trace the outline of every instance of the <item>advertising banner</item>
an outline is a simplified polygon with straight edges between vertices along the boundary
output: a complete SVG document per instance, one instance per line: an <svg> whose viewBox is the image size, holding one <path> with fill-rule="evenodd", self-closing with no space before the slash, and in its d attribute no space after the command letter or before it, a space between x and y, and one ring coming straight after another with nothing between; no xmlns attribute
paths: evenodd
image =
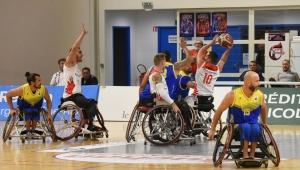
<svg viewBox="0 0 300 170"><path fill-rule="evenodd" d="M296 88L260 88L260 90L264 93L265 97L265 102L267 106L267 124L272 124L291 125L296 125L300 124L300 106L299 108L300 100L300 90Z"/></svg>
<svg viewBox="0 0 300 170"><path fill-rule="evenodd" d="M289 33L266 33L267 38L267 42L265 45L265 66L273 66L271 67L277 66L281 67L282 65L282 61L285 59L289 59Z"/></svg>
<svg viewBox="0 0 300 170"><path fill-rule="evenodd" d="M10 110L6 100L6 93L12 89L19 87L20 86L0 86L0 120L6 120L10 112ZM46 86L47 89L51 99L52 99L52 108L51 112L53 116L53 114L57 109L60 104L60 98L62 97L64 88L63 86ZM99 87L98 85L92 85L90 86L82 86L82 93L88 98L92 98L96 100L98 99ZM15 108L17 104L17 97L16 97L14 98L13 99L13 104ZM46 102L44 99L43 107L46 108Z"/></svg>

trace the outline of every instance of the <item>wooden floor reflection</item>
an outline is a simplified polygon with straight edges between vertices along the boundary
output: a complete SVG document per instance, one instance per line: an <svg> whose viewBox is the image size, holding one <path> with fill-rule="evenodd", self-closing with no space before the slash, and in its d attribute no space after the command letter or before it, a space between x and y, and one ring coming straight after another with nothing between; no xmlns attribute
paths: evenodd
<svg viewBox="0 0 300 170"><path fill-rule="evenodd" d="M95 140L84 139L80 138L76 140L52 142L51 138L47 138L45 143L39 140L31 141L27 141L23 144L18 137L4 143L1 141L2 148L0 147L1 152L0 157L1 164L0 169L11 170L33 170L37 169L42 170L54 170L60 169L69 170L73 169L78 170L110 169L151 169L168 169L173 170L182 169L186 170L211 169L222 169L226 170L233 169L237 169L234 163L223 164L222 167L215 168L212 163L198 164L140 164L118 163L107 163L85 162L63 160L55 158L55 155L60 154L53 152L35 152L42 150L48 150L75 146L94 145L92 144L107 143L117 141L125 141L125 132L127 123L123 122L106 122L106 126L110 130L108 139L104 138ZM286 148L297 149L299 142L300 126L274 125L269 125L270 128L274 135L282 135L285 140L284 141L275 141L280 145L277 147L281 148L288 147ZM281 161L279 167L274 167L272 163L269 163L269 169L287 170L290 169L300 169L299 163L300 161L299 157L300 153L295 155L290 155L290 153L279 153L290 158ZM0 121L0 132L2 137L3 128L5 121ZM285 152L285 149L281 149L281 152ZM246 168L249 169L258 169L256 168Z"/></svg>

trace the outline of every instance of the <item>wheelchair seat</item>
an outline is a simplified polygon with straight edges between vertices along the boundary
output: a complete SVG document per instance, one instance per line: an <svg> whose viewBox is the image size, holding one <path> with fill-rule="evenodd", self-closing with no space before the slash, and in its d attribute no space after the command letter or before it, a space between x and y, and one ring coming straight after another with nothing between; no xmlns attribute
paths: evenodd
<svg viewBox="0 0 300 170"><path fill-rule="evenodd" d="M67 105L77 105L72 101L67 101L63 102L60 106L61 107L63 107Z"/></svg>

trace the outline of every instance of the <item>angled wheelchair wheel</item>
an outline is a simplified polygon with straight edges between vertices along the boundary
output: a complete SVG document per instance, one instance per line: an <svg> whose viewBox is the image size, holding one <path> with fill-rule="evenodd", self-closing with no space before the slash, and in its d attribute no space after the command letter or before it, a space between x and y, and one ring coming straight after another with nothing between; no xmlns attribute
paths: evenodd
<svg viewBox="0 0 300 170"><path fill-rule="evenodd" d="M142 127L143 134L145 139L151 143L151 144L159 146L165 146L170 145L178 141L180 138L183 132L184 125L184 121L183 117L180 113L176 113L174 112L172 106L161 105L153 108L149 110L143 118Z"/></svg>
<svg viewBox="0 0 300 170"><path fill-rule="evenodd" d="M262 123L263 130L261 135L261 139L263 146L262 144L261 149L266 151L268 153L267 155L270 159L274 159L272 161L275 166L278 166L280 162L280 156L278 148L276 143L272 135L272 134L267 125L263 124Z"/></svg>
<svg viewBox="0 0 300 170"><path fill-rule="evenodd" d="M230 124L228 124L221 130L220 135L217 140L215 146L213 154L213 163L215 167L220 166L218 165L222 164L222 160L223 160L226 154L230 154L228 153L228 149L231 143L233 132L233 126Z"/></svg>
<svg viewBox="0 0 300 170"><path fill-rule="evenodd" d="M200 111L198 113L198 126L202 129L204 129L200 132L205 136L208 137L209 132L211 128L212 122L212 113L216 112L215 111L215 109L213 109L208 112ZM215 134L214 138L217 139L219 136L222 129L222 122L221 118L220 118L217 123L215 130Z"/></svg>
<svg viewBox="0 0 300 170"><path fill-rule="evenodd" d="M12 130L15 124L16 120L16 115L12 116L10 114L7 118L6 124L5 124L3 132L3 142L7 142L6 141L10 136Z"/></svg>
<svg viewBox="0 0 300 170"><path fill-rule="evenodd" d="M103 117L99 110L98 111L98 112L96 116L99 124L101 126L99 127L97 128L102 131L103 130L107 130L105 126L105 122Z"/></svg>
<svg viewBox="0 0 300 170"><path fill-rule="evenodd" d="M133 110L133 111L129 120L126 131L126 135L125 137L127 142L129 143L131 140L136 141L135 135L139 133L139 129L142 122L142 115L143 113L139 110L138 109L138 103Z"/></svg>
<svg viewBox="0 0 300 170"><path fill-rule="evenodd" d="M41 127L44 131L49 133L51 138L52 138L53 141L56 141L56 136L55 129L53 125L53 123L50 123L47 116L47 111L43 108L41 108L41 111L42 121L40 121L41 125Z"/></svg>
<svg viewBox="0 0 300 170"><path fill-rule="evenodd" d="M81 129L83 122L83 118L84 120L83 114L80 108L77 106L73 104L65 104L59 108L55 113L53 117L53 125L55 129L57 139L63 141L71 139L76 136L77 136Z"/></svg>
<svg viewBox="0 0 300 170"><path fill-rule="evenodd" d="M196 111L193 109L194 108L189 105L189 111L190 109L189 116L192 128L194 128L194 127L196 123L197 117Z"/></svg>

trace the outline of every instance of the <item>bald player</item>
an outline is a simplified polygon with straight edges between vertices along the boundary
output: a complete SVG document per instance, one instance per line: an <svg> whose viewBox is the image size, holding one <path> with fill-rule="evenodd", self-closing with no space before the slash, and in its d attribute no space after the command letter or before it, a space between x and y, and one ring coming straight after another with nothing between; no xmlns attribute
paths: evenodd
<svg viewBox="0 0 300 170"><path fill-rule="evenodd" d="M213 139L215 132L216 123L217 123L222 113L229 107L228 114L229 112L228 121L229 123L233 123L238 130L241 129L242 133L242 140L244 140L243 153L243 159L254 159L254 155L257 144L259 138L261 127L258 123L259 117L260 115L262 124L266 124L266 112L267 108L264 102L264 95L258 88L260 84L258 74L252 71L248 71L245 75L244 79L244 83L242 87L236 89L228 93L224 98L214 115L213 120L212 127L209 133L209 139ZM248 149L249 143L251 141L250 154L248 154Z"/></svg>

